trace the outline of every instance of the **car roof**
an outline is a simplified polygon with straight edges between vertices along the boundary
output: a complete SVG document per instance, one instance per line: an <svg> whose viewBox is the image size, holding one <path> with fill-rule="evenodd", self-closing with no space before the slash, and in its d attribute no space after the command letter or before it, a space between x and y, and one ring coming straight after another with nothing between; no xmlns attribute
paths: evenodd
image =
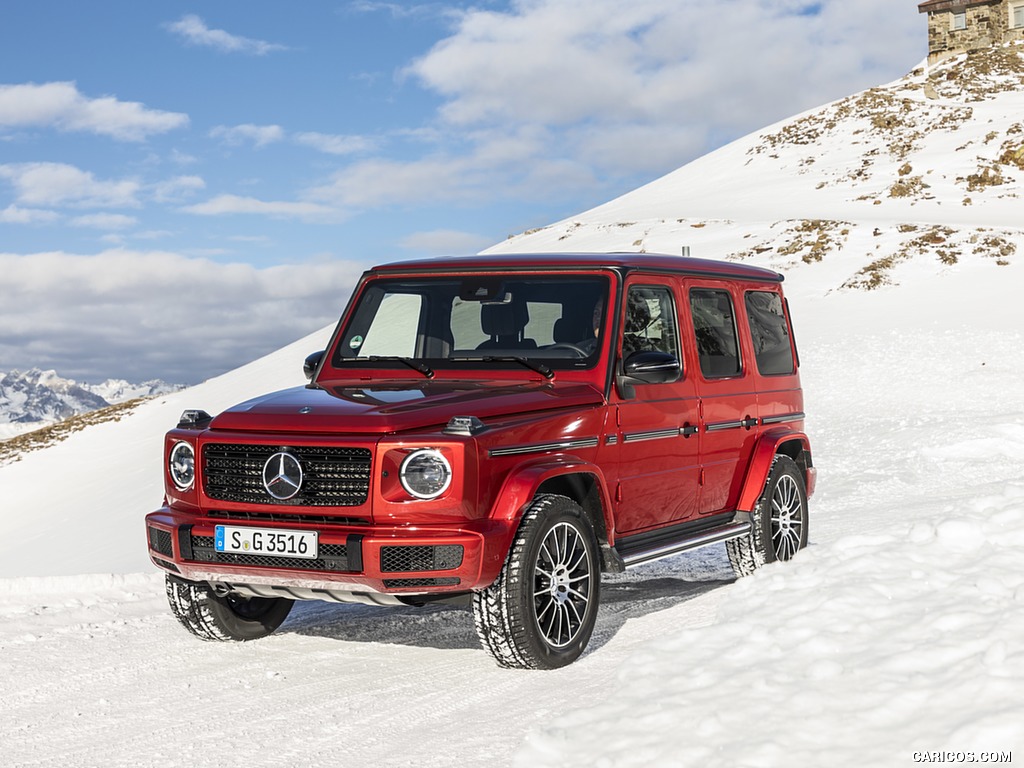
<svg viewBox="0 0 1024 768"><path fill-rule="evenodd" d="M394 262L374 267L368 274L408 272L431 273L510 269L516 270L535 269L613 269L621 271L639 271L666 272L772 282L783 282L784 276L771 270L739 263L653 253L599 253L573 252L569 253L538 253L484 254L413 259Z"/></svg>

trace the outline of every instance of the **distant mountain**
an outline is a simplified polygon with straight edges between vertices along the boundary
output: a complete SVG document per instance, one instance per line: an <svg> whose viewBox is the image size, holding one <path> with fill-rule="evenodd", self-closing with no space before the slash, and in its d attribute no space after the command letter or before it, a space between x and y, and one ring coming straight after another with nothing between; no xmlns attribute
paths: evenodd
<svg viewBox="0 0 1024 768"><path fill-rule="evenodd" d="M153 396L177 391L185 387L156 380L135 384L120 379L110 379L100 384L84 384L60 377L54 370L43 371L34 368L24 372L16 370L6 374L0 374L0 439L5 439L64 420L70 417L140 397Z"/></svg>
<svg viewBox="0 0 1024 768"><path fill-rule="evenodd" d="M102 383L94 385L80 385L86 390L101 397L109 404L113 405L141 397L148 397L166 394L184 389L186 385L170 384L161 380L152 380L139 383L131 383L122 379L109 379Z"/></svg>

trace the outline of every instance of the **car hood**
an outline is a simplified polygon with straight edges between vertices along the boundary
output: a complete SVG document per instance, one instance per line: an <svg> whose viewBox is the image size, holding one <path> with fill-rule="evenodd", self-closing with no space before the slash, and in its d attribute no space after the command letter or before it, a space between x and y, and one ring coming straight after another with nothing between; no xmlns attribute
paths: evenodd
<svg viewBox="0 0 1024 768"><path fill-rule="evenodd" d="M603 402L603 395L591 385L578 383L557 384L528 382L503 384L471 382L424 382L416 384L404 381L400 383L381 382L371 386L332 386L325 389L298 387L265 395L234 406L216 417L210 426L215 430L266 432L339 433L362 433L385 434L445 425L453 416L475 416L482 419L556 409L594 406Z"/></svg>

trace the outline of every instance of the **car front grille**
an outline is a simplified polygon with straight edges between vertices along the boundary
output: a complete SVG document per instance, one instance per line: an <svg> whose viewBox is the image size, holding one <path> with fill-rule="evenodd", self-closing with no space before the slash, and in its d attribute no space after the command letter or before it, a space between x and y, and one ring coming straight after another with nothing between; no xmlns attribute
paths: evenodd
<svg viewBox="0 0 1024 768"><path fill-rule="evenodd" d="M346 507L363 505L368 498L372 455L370 449L329 447L281 447L268 445L223 444L210 443L203 446L203 466L204 490L207 496L217 500L252 504L298 506L329 506ZM302 467L303 479L301 488L295 496L286 500L280 500L270 495L263 484L263 470L268 458L285 449L298 459Z"/></svg>
<svg viewBox="0 0 1024 768"><path fill-rule="evenodd" d="M154 557L153 560L155 564L161 567L174 573L180 573L179 569L174 563L158 558Z"/></svg>
<svg viewBox="0 0 1024 768"><path fill-rule="evenodd" d="M287 569L349 572L348 552L347 545L321 544L318 549L319 558L315 559L296 558L217 552L215 548L215 541L214 537L192 536L191 541L194 561L232 565L256 566Z"/></svg>
<svg viewBox="0 0 1024 768"><path fill-rule="evenodd" d="M324 525L364 526L369 525L369 520L365 518L342 517L333 515L270 512L243 510L239 511L232 511L210 510L205 513L206 517L231 522L254 523L260 524L269 523Z"/></svg>
<svg viewBox="0 0 1024 768"><path fill-rule="evenodd" d="M418 545L414 546L385 546L380 549L381 571L386 573L438 571L457 568L462 564L464 551L462 545L449 545L433 546Z"/></svg>
<svg viewBox="0 0 1024 768"><path fill-rule="evenodd" d="M172 536L170 532L153 527L149 527L150 547L155 551L169 558L173 556L172 543Z"/></svg>
<svg viewBox="0 0 1024 768"><path fill-rule="evenodd" d="M384 579L384 586L389 589L418 588L441 586L456 586L460 584L460 579L455 577L446 577L442 578L430 578Z"/></svg>

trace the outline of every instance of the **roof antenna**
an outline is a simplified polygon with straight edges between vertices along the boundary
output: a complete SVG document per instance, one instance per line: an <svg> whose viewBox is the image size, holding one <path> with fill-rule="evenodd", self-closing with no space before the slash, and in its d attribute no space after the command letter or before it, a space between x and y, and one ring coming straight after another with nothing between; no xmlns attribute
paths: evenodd
<svg viewBox="0 0 1024 768"><path fill-rule="evenodd" d="M681 249L681 255L686 258L690 258L690 246L682 246Z"/></svg>

